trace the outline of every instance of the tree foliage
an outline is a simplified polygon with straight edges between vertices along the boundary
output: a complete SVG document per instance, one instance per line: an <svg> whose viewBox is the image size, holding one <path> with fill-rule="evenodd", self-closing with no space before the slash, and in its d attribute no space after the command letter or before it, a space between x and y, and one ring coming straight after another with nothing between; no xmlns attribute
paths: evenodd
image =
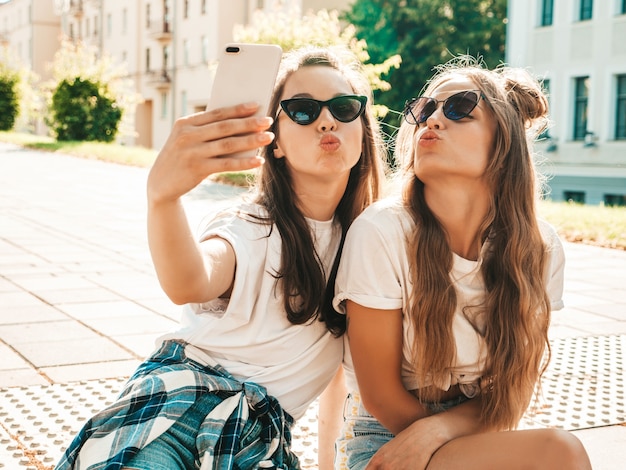
<svg viewBox="0 0 626 470"><path fill-rule="evenodd" d="M279 44L285 52L297 48L310 45L322 47L337 46L346 46L363 64L364 71L371 85L374 90L389 90L390 84L381 78L393 68L399 67L401 60L399 55L388 50L388 54L378 54L376 61L371 61L367 41L363 39L357 39L355 35L356 31L355 26L342 24L337 11L320 10L316 13L310 12L302 16L296 8L291 11L274 12L270 14L257 10L248 26L236 25L233 34L235 40L241 42ZM379 107L377 111L382 115L386 114L386 109Z"/></svg>
<svg viewBox="0 0 626 470"><path fill-rule="evenodd" d="M7 131L12 129L19 113L19 98L18 94L19 74L15 71L7 67L2 63L0 63L0 131Z"/></svg>
<svg viewBox="0 0 626 470"><path fill-rule="evenodd" d="M78 77L70 81L66 79L62 80L57 87L52 97L50 125L59 141L98 141L109 142L113 141L117 133L119 122L123 113L113 100L106 96L106 88L87 79Z"/></svg>
<svg viewBox="0 0 626 470"><path fill-rule="evenodd" d="M350 11L345 12L342 18L356 26L356 36L367 41L371 58L376 61L383 57L397 53L402 56L402 65L396 70L392 70L384 77L391 85L390 89L379 91L376 100L397 111L402 110L405 101L411 97L418 95L432 74L434 67L458 55L469 54L481 58L490 68L499 65L504 59L506 19L506 0L355 0Z"/></svg>

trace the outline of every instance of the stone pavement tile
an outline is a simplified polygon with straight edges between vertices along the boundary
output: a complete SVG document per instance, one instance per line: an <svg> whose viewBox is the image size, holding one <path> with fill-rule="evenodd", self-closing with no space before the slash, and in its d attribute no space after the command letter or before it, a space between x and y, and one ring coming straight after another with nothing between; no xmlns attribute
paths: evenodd
<svg viewBox="0 0 626 470"><path fill-rule="evenodd" d="M136 369L140 363L140 359L126 359L124 360L108 360L105 362L98 362L60 366L42 367L41 372L47 376L54 383L69 383L87 380L113 378L124 377L129 377Z"/></svg>
<svg viewBox="0 0 626 470"><path fill-rule="evenodd" d="M1 277L0 278L0 294L7 292L15 292L19 289L15 286L15 284Z"/></svg>
<svg viewBox="0 0 626 470"><path fill-rule="evenodd" d="M30 364L24 360L24 358L19 355L13 350L6 345L0 342L0 358L2 358L0 365L0 371L4 371L18 369L24 369L30 367Z"/></svg>
<svg viewBox="0 0 626 470"><path fill-rule="evenodd" d="M70 289L54 290L40 291L36 294L46 302L53 305L58 304L72 303L76 302L80 303L88 301L100 302L105 301L121 300L123 298L107 289L96 287L97 288L85 289Z"/></svg>
<svg viewBox="0 0 626 470"><path fill-rule="evenodd" d="M105 319L125 317L142 316L154 314L154 311L134 301L124 300L115 300L117 301L95 302L90 302L63 304L57 304L55 307L70 316L78 320L85 322L95 319Z"/></svg>
<svg viewBox="0 0 626 470"><path fill-rule="evenodd" d="M143 334L141 335L133 334L131 335L121 335L112 337L115 341L134 353L140 358L146 358L156 349L155 341L162 334Z"/></svg>
<svg viewBox="0 0 626 470"><path fill-rule="evenodd" d="M618 322L607 320L606 322L598 323L593 323L585 326L585 330L590 334L596 336L618 334L626 334L626 322Z"/></svg>
<svg viewBox="0 0 626 470"><path fill-rule="evenodd" d="M48 305L35 296L21 290L17 291L5 292L0 292L0 304L4 310L27 307L44 307Z"/></svg>
<svg viewBox="0 0 626 470"><path fill-rule="evenodd" d="M141 305L151 310L159 313L175 321L179 321L181 312L181 306L176 305L172 302L164 295L156 298L146 299L141 299L137 301Z"/></svg>
<svg viewBox="0 0 626 470"><path fill-rule="evenodd" d="M0 325L32 323L40 322L68 320L67 316L56 309L42 302L40 305L27 307L21 306L16 307L0 308Z"/></svg>
<svg viewBox="0 0 626 470"><path fill-rule="evenodd" d="M10 433L18 431L17 430L18 423L12 423L7 427L10 429L5 430L4 427L0 426L0 468L5 468L11 470L22 468L25 470L37 468L33 466L29 467L31 460L26 455L23 449L20 447ZM17 428L12 428L14 424Z"/></svg>
<svg viewBox="0 0 626 470"><path fill-rule="evenodd" d="M575 306L580 309L586 306L596 305L600 303L604 303L601 297L595 292L591 293L578 291L574 292L566 289L563 295L563 301L566 306Z"/></svg>
<svg viewBox="0 0 626 470"><path fill-rule="evenodd" d="M64 273L62 276L46 274L18 278L13 281L19 286L25 290L36 294L40 291L63 289L72 289L93 288L97 287L94 283L87 280L81 276L68 273Z"/></svg>
<svg viewBox="0 0 626 470"><path fill-rule="evenodd" d="M123 272L88 275L88 278L98 285L118 294L123 297L132 299L151 298L165 295L162 290L156 278L156 274L147 274L128 270Z"/></svg>
<svg viewBox="0 0 626 470"><path fill-rule="evenodd" d="M28 368L26 369L22 369L0 370L0 388L37 385L49 385L49 381L34 369L32 368Z"/></svg>
<svg viewBox="0 0 626 470"><path fill-rule="evenodd" d="M15 349L37 368L66 365L91 363L133 359L133 355L107 338L100 337L95 335L91 338L82 338L60 341L40 341L13 345Z"/></svg>
<svg viewBox="0 0 626 470"><path fill-rule="evenodd" d="M0 325L0 339L13 346L25 343L30 343L35 340L44 339L48 341L53 341L62 342L67 340L84 339L90 339L97 336L92 330L71 319L67 319L62 321L55 321L31 323L4 325Z"/></svg>
<svg viewBox="0 0 626 470"><path fill-rule="evenodd" d="M160 335L175 328L178 324L170 319L162 317L157 314L150 315L137 315L129 317L113 317L109 319L103 319L105 318L85 320L84 323L105 336L110 337L115 339L119 336L125 336L131 334L145 334Z"/></svg>
<svg viewBox="0 0 626 470"><path fill-rule="evenodd" d="M626 289L622 293L623 298L621 302L609 303L610 304L589 305L584 307L584 310L588 312L597 314L602 316L608 318L620 321L626 321Z"/></svg>
<svg viewBox="0 0 626 470"><path fill-rule="evenodd" d="M611 426L572 431L574 435L579 438L585 447L589 456L594 470L622 470L625 468L626 456L626 425Z"/></svg>

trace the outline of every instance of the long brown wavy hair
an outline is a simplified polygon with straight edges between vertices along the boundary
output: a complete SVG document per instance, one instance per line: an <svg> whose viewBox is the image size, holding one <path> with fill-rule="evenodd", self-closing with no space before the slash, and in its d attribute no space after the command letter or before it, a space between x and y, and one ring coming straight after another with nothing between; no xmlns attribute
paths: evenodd
<svg viewBox="0 0 626 470"><path fill-rule="evenodd" d="M256 201L267 210L268 216L263 222L275 225L281 234L282 242L281 263L279 271L274 274L279 280L284 299L284 307L290 322L294 324L303 324L319 318L334 335L339 336L345 332L345 315L338 314L332 306L336 273L341 252L340 248L330 273L326 273L315 250L310 227L300 209L284 159L275 158L273 153L274 145L268 145L262 152L265 162L261 169L257 184L258 195ZM348 228L354 219L370 204L379 197L384 179L384 152L377 121L372 112L372 95L371 88L361 68L361 64L347 50L339 49L304 48L287 53L283 59L269 109L269 115L276 116L285 83L293 73L303 67L312 66L327 66L339 71L352 88L353 93L368 96L367 110L360 117L363 129L363 141L360 159L351 171L345 192L334 214L342 228L341 247ZM278 127L275 123L273 130L278 139Z"/></svg>
<svg viewBox="0 0 626 470"><path fill-rule="evenodd" d="M469 318L477 314L484 315L486 326L484 333L487 349L486 377L491 385L483 389L482 423L501 429L514 429L531 401L538 380L546 367L550 352L547 334L551 310L545 282L547 250L537 222L536 203L540 193L540 184L530 147L531 138L547 124L548 105L540 84L524 70L505 67L488 70L472 57L461 57L441 66L425 88L426 96L451 77L462 76L470 79L481 92L496 123L493 149L486 170L485 178L492 190L490 207L480 230L479 239L489 243L480 268L485 285L484 301L479 305L466 306L464 312ZM413 294L407 312L415 329L413 349L416 374L422 379L431 378L435 384L448 374L457 354L451 326L458 298L450 274L454 259L443 226L427 205L424 196L424 184L414 174L412 139L414 127L403 122L396 151L402 156L403 198L416 224L415 236L407 241L413 285ZM441 392L434 387L420 390L423 401L439 401Z"/></svg>

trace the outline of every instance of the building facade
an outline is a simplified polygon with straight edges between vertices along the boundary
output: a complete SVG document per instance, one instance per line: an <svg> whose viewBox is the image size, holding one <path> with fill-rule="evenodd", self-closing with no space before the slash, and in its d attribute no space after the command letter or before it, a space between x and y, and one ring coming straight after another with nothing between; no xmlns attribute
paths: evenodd
<svg viewBox="0 0 626 470"><path fill-rule="evenodd" d="M46 79L48 65L53 59L62 36L91 45L112 57L115 62L124 64L141 100L134 111L134 136L123 137L123 143L159 149L164 143L174 122L178 117L205 109L212 85L213 70L221 46L233 40L232 31L236 24L248 24L254 12L259 9L267 11L296 8L300 11L347 8L350 0L284 0L280 2L265 0L62 0L11 0L0 4L0 45L11 48L20 61Z"/></svg>
<svg viewBox="0 0 626 470"><path fill-rule="evenodd" d="M547 159L545 169L550 177L550 198L557 201L568 200L590 204L626 205L626 0L509 0L506 57L507 64L525 67L544 79L544 85L549 97L552 126L537 147Z"/></svg>

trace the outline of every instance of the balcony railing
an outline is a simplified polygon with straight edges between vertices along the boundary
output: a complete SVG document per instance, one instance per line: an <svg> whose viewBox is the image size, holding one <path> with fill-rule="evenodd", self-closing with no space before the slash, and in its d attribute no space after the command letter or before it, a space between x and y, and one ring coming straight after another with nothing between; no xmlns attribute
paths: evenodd
<svg viewBox="0 0 626 470"><path fill-rule="evenodd" d="M162 70L158 71L151 71L147 72L147 83L151 86L162 92L167 91L171 88L171 79L167 70Z"/></svg>
<svg viewBox="0 0 626 470"><path fill-rule="evenodd" d="M84 14L84 9L83 0L71 0L70 2L69 9L69 13L73 16L78 19L82 18Z"/></svg>
<svg viewBox="0 0 626 470"><path fill-rule="evenodd" d="M162 44L169 44L172 39L172 26L170 22L166 20L162 19L158 19L150 22L150 27L149 31L152 38L156 40Z"/></svg>

